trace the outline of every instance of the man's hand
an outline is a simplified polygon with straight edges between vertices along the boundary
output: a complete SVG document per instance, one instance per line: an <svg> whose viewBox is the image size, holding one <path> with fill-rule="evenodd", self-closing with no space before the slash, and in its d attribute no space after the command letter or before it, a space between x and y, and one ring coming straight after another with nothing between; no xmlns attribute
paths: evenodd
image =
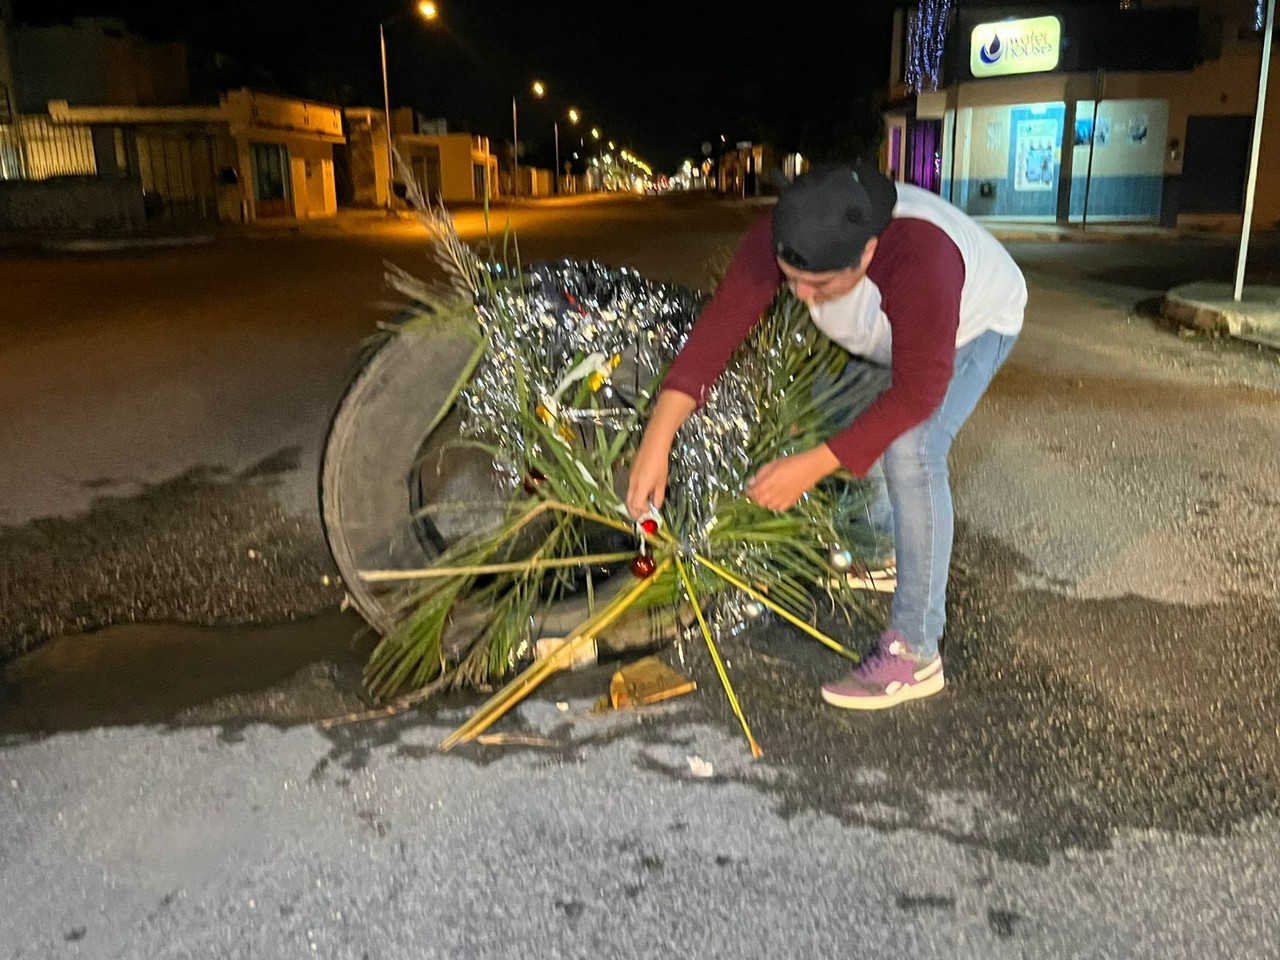
<svg viewBox="0 0 1280 960"><path fill-rule="evenodd" d="M632 465L626 497L626 506L632 517L638 519L652 507L660 509L665 498L668 476L670 451L678 428L697 407L692 397L675 390L662 390L658 395L653 414L647 427Z"/></svg>
<svg viewBox="0 0 1280 960"><path fill-rule="evenodd" d="M669 468L670 444L662 442L661 438L652 438L646 435L632 465L626 500L627 508L632 517L638 519L650 509L650 503L655 508L661 508L665 497Z"/></svg>
<svg viewBox="0 0 1280 960"><path fill-rule="evenodd" d="M815 483L839 469L839 461L829 447L824 444L803 453L777 459L767 464L759 470L748 486L746 493L749 499L766 509L780 511L791 508Z"/></svg>

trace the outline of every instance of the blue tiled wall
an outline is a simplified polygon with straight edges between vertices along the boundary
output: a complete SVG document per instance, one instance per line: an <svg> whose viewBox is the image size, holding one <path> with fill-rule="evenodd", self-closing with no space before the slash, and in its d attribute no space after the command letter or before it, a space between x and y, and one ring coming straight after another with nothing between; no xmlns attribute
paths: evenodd
<svg viewBox="0 0 1280 960"><path fill-rule="evenodd" d="M1131 175L1110 177L1093 177L1089 184L1089 218L1160 219L1164 177L1156 175ZM1070 212L1073 221L1083 217L1086 176L1073 176L1071 185Z"/></svg>
<svg viewBox="0 0 1280 960"><path fill-rule="evenodd" d="M1158 221L1161 214L1163 180L1162 176L1133 176L1093 177L1089 187L1089 217ZM954 204L973 215L995 217L1038 217L1048 221L1056 218L1057 191L1021 192L1012 190L1012 181L996 181L996 196L993 204L990 199L980 197L979 190L982 180L956 181ZM1072 221L1080 221L1084 210L1085 176L1072 177L1070 204L1070 213ZM940 192L944 199L948 197L949 181L944 181Z"/></svg>

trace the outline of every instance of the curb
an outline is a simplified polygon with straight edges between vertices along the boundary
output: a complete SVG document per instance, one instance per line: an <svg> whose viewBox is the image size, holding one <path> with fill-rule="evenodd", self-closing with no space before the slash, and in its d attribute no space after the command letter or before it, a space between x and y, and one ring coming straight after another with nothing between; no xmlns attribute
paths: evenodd
<svg viewBox="0 0 1280 960"><path fill-rule="evenodd" d="M980 225L986 226L989 232L1002 242L1037 243L1131 243L1136 242L1173 243L1208 235L1172 230L1165 232L1145 232L1090 230L1037 231L1001 228L997 225L988 225L978 221Z"/></svg>
<svg viewBox="0 0 1280 960"><path fill-rule="evenodd" d="M165 237L140 237L109 239L86 239L59 241L47 240L40 243L40 248L48 251L81 253L114 252L125 250L134 250L161 249L208 245L215 242L215 234L201 234L200 235Z"/></svg>
<svg viewBox="0 0 1280 960"><path fill-rule="evenodd" d="M1160 312L1165 318L1186 328L1203 332L1226 334L1242 340L1280 350L1280 287L1256 285L1245 288L1241 301L1234 301L1231 286L1221 283L1194 283L1181 286L1167 292L1161 302Z"/></svg>

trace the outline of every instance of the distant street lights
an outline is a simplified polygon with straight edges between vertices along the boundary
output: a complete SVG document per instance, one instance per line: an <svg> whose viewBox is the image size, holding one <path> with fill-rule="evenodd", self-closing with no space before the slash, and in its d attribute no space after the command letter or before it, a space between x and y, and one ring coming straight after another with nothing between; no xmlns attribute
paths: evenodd
<svg viewBox="0 0 1280 960"><path fill-rule="evenodd" d="M379 30L382 76L384 95L384 114L388 170L387 175L387 196L386 205L389 212L392 208L394 195L394 183L395 177L391 119L389 101L389 92L385 30L385 26L406 15L407 11L397 14L379 23ZM438 5L430 0L422 0L415 6L415 11L421 19L427 22L435 21L439 15Z"/></svg>
<svg viewBox="0 0 1280 960"><path fill-rule="evenodd" d="M394 15L379 23L379 32L387 145L387 209L392 210L394 198L395 164L390 105L385 27L414 11L423 22L436 22L440 17L440 7L434 0L420 0L413 8ZM519 93L512 94L512 197L518 197L523 193L519 166ZM559 116L555 117L553 125L555 160L555 193L561 193L561 182L559 130ZM540 80L534 80L528 89L537 100L545 99L549 93L547 85ZM599 127L590 127L590 134L596 145L598 156L603 153L602 133ZM570 123L577 127L583 119L580 111L575 107L569 107L565 114ZM605 141L610 151L617 149L614 141ZM584 137L580 137L579 142L585 153ZM592 159L592 166L598 164L598 160ZM575 151L572 156L577 159L578 155Z"/></svg>

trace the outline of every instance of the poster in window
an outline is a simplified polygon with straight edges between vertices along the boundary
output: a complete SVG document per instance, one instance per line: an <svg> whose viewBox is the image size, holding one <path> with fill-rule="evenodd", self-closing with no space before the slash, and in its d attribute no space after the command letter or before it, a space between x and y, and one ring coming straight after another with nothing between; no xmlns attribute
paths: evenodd
<svg viewBox="0 0 1280 960"><path fill-rule="evenodd" d="M1055 164L1058 136L1058 122L1053 119L1022 120L1017 123L1016 139L1014 187L1016 191L1046 191L1054 189L1056 177Z"/></svg>
<svg viewBox="0 0 1280 960"><path fill-rule="evenodd" d="M1093 133L1093 119L1089 117L1076 118L1074 130L1073 146L1087 146L1091 144Z"/></svg>
<svg viewBox="0 0 1280 960"><path fill-rule="evenodd" d="M1147 140L1149 123L1146 115L1136 115L1130 119L1128 130L1129 135L1128 139L1130 144L1135 146L1144 144Z"/></svg>

